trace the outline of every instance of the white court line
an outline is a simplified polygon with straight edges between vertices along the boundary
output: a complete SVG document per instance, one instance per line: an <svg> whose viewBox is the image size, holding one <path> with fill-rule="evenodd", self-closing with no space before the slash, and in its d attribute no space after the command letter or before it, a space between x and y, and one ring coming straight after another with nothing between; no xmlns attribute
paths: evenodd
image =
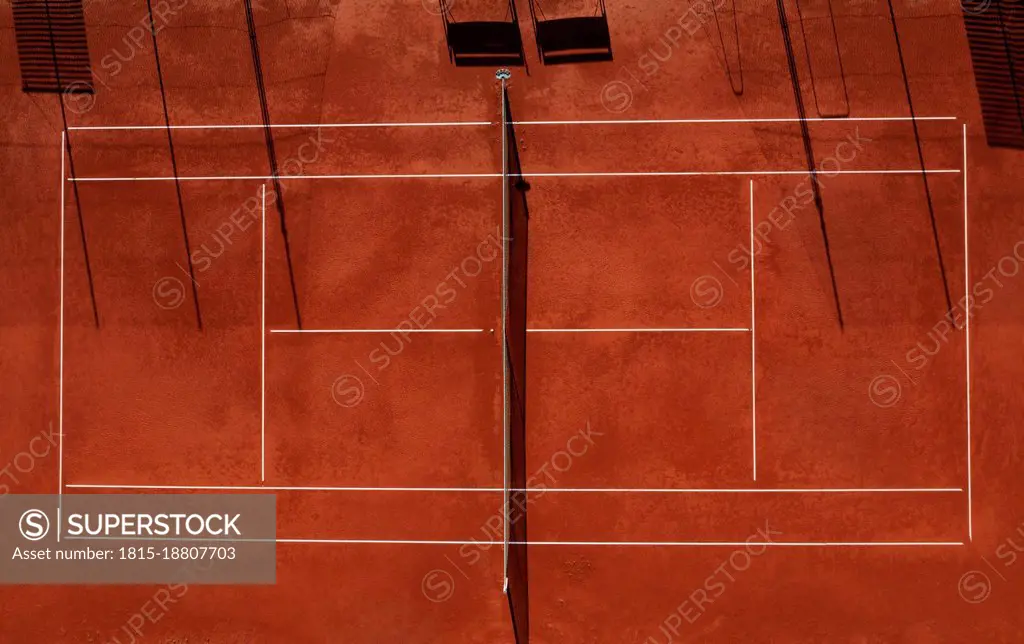
<svg viewBox="0 0 1024 644"><path fill-rule="evenodd" d="M65 179L66 171L66 132L61 130L61 170L60 211L59 215L60 225L60 257L59 261L60 269L59 300L59 372L58 391L59 395L58 412L58 430L59 452L58 480L57 542L60 543L61 527L61 510L63 491L63 426L64 392L63 380L64 362L65 282L65 217L66 183Z"/></svg>
<svg viewBox="0 0 1024 644"><path fill-rule="evenodd" d="M533 491L547 493L635 493L693 494L726 494L749 493L800 493L813 494L846 493L961 493L964 489L952 487L953 488L531 488L524 491L529 492Z"/></svg>
<svg viewBox="0 0 1024 644"><path fill-rule="evenodd" d="M527 333L646 333L661 332L668 333L691 332L749 332L750 328L641 328L528 328ZM276 334L362 334L399 333L475 333L492 332L494 329L484 329L479 329L301 329L271 329L269 333Z"/></svg>
<svg viewBox="0 0 1024 644"><path fill-rule="evenodd" d="M146 485L68 484L67 488L87 489L148 490L216 491L298 491L351 492L489 492L503 492L505 488L467 487L372 487L350 486L268 486L234 485Z"/></svg>
<svg viewBox="0 0 1024 644"><path fill-rule="evenodd" d="M265 481L265 438L266 416L266 338L267 334L266 325L266 234L267 230L266 223L266 185L265 182L262 186L261 235L261 478L261 482Z"/></svg>
<svg viewBox="0 0 1024 644"><path fill-rule="evenodd" d="M354 334L411 333L480 333L488 331L488 329L458 328L456 329L271 329L269 332L273 334Z"/></svg>
<svg viewBox="0 0 1024 644"><path fill-rule="evenodd" d="M515 121L513 125L612 125L635 124L718 124L741 123L788 123L811 122L893 122L914 120L919 121L956 121L959 117L951 116L933 116L929 117L856 117L834 118L784 118L710 119L642 119L600 120L549 120Z"/></svg>
<svg viewBox="0 0 1024 644"><path fill-rule="evenodd" d="M763 176L786 175L806 175L812 173L808 170L752 170L748 171L652 171L598 172L525 172L520 175L525 178L550 177L618 177L667 176ZM831 177L837 174L860 175L891 174L922 174L920 169L909 170L897 169L867 169L865 170L839 170L827 176ZM935 169L925 171L929 174L960 174L960 169Z"/></svg>
<svg viewBox="0 0 1024 644"><path fill-rule="evenodd" d="M526 178L644 177L747 176L783 176L811 174L809 170L752 170L748 171L645 171L623 172L525 172L515 176ZM420 174L352 174L330 175L281 175L275 178L281 180L378 180L401 179L470 179L503 177L503 173L424 173ZM199 181L244 180L261 181L275 179L270 175L226 175L222 176L178 176L118 177L70 177L67 181L86 182L173 181ZM839 170L827 176L832 177L839 175L908 175L933 174L959 174L961 169L870 169L866 170Z"/></svg>
<svg viewBox="0 0 1024 644"><path fill-rule="evenodd" d="M678 542L670 541L530 541L526 542L515 542L514 545L542 546L630 546L653 547L687 547L710 546L733 547L758 546L779 547L902 547L925 546L964 546L963 542L951 541L901 541L867 542L823 541L819 542L809 541L795 542L749 541L682 541Z"/></svg>
<svg viewBox="0 0 1024 644"><path fill-rule="evenodd" d="M543 546L612 547L738 547L755 546L778 547L929 547L964 546L964 542L952 541L812 541L789 542L769 541L513 541L508 545ZM428 540L406 539L329 539L307 538L238 538L200 539L173 537L94 537L71 537L76 540L108 540L198 542L206 543L217 542L239 543L243 542L260 543L360 545L481 545L481 540Z"/></svg>
<svg viewBox="0 0 1024 644"><path fill-rule="evenodd" d="M971 358L970 354L971 342L970 321L971 313L968 307L965 318L966 346L965 350L966 380L966 421L967 443L967 492L969 541L973 542L972 470L971 403ZM967 141L966 124L963 124L963 176L964 242L965 298L964 302L970 302L970 293L971 289L970 276L968 234L967 168Z"/></svg>
<svg viewBox="0 0 1024 644"><path fill-rule="evenodd" d="M869 493L962 493L964 489L953 487L925 488L906 487L900 488L551 488L510 489L514 492L561 493L596 493L681 494L740 494L744 493L821 494L839 493L844 494ZM67 484L67 488L86 489L152 490L217 491L298 491L363 492L439 492L504 493L505 487L361 487L339 486L278 486L184 485L126 485L94 484Z"/></svg>
<svg viewBox="0 0 1024 644"><path fill-rule="evenodd" d="M344 179L348 180L363 179L446 179L473 178L494 178L501 177L501 173L412 173L410 174L351 174L329 175L280 175L275 177L279 180L316 179ZM85 177L69 178L68 181L87 182L159 181L175 181L175 176L149 176L147 177ZM222 180L248 180L261 181L275 179L274 175L231 175L219 176L211 175L209 176L180 176L176 178L180 181Z"/></svg>
<svg viewBox="0 0 1024 644"><path fill-rule="evenodd" d="M662 332L666 333L705 332L749 332L750 328L703 328L686 327L682 328L528 328L526 333L635 333Z"/></svg>
<svg viewBox="0 0 1024 644"><path fill-rule="evenodd" d="M524 491L530 492L555 493L617 493L688 494L726 494L749 493L818 494L841 493L847 494L852 493L958 493L963 492L963 488L531 488Z"/></svg>
<svg viewBox="0 0 1024 644"><path fill-rule="evenodd" d="M202 125L174 125L170 126L158 125L97 126L71 126L68 130L87 131L112 131L180 129L184 130L195 129L260 129L267 127L274 129L305 128L395 128L430 127L491 126L493 122L485 121L446 121L442 122L387 122L307 124L274 124L267 126L260 124L224 124Z"/></svg>
<svg viewBox="0 0 1024 644"><path fill-rule="evenodd" d="M752 442L753 479L757 481L757 441L756 418L756 327L755 304L755 264L754 241L754 184L752 179L749 185L750 204L749 202L750 229L749 250L750 268L751 350L751 364Z"/></svg>

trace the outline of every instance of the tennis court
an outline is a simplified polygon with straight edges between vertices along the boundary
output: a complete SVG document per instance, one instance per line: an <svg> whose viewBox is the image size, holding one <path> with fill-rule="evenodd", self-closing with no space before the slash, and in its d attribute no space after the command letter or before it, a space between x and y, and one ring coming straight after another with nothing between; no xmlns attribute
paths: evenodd
<svg viewBox="0 0 1024 644"><path fill-rule="evenodd" d="M512 98L497 90L494 99L509 104L504 124L383 126L383 146L441 152L452 138L464 153L443 173L402 165L380 148L363 167L342 167L328 149L375 149L364 129L342 127L304 139L323 143L325 154L303 156L302 174L283 177L277 201L298 224L289 228L292 282L280 232L267 223L266 185L274 178L229 158L189 157L186 137L177 168L186 211L204 213L191 221L190 239L217 238L222 251L201 244L198 307L186 306L189 271L169 253L152 277L154 285L171 274L177 299L160 307L161 293L134 279L114 290L98 279L97 299L138 336L132 347L193 334L195 343L162 353L168 373L129 359L103 374L68 372L65 420L73 426L106 428L68 439L66 465L74 490L268 490L281 494L280 534L312 548L328 545L471 546L484 535L497 542L494 508L506 486L531 513L530 531L501 516L502 546L514 571L529 546L656 547L742 544L753 526L770 525L796 545L956 546L963 524L960 437L945 420L962 413L962 399L922 400L923 430L890 440L874 461L887 475L870 477L847 454L869 449L878 438L854 431L834 457L834 420L800 402L805 396L835 401L816 409L847 408L844 427L877 427L885 412L865 398L858 377L838 388L819 373L873 368L873 361L821 351L803 357L771 346L784 329L769 331L759 350L757 327L792 315L779 300L758 318L758 255L755 236L760 189L796 192L793 166L771 166L751 148L707 167L682 165L709 139L727 138L745 123L538 123L512 121ZM86 161L75 179L81 197L132 205L151 198L153 211L172 213L174 178L142 167L92 174ZM851 352L814 262L821 253L792 230L795 243L773 245L773 262L799 265L805 284L786 283L783 271L761 265L760 286L768 292L794 290L816 294L818 331ZM853 146L827 189L872 192L872 181L920 181L921 172L877 151L859 163ZM816 463L808 476L757 483L757 459L796 448ZM907 278L907 299L941 305L934 267L898 262L883 267ZM871 125L820 123L848 146L887 145ZM66 345L69 365L80 355L109 354L86 319ZM712 307L690 288L705 270L734 283ZM623 127L648 151L662 141L664 149L634 160L611 154ZM922 256L930 251L925 221L892 233ZM789 373L772 396L750 375L760 356L762 370ZM147 390L124 389L125 399L69 384L131 382ZM258 193L260 211L245 231L231 210ZM223 146L232 154L245 145L246 129L209 128L242 142ZM848 315L845 324L862 331L869 351L871 320ZM689 128L690 150L666 145L678 128ZM923 441L931 453L921 466L904 467ZM573 154L593 161L584 165L564 155L566 137L574 138ZM936 170L937 181L958 181L958 167ZM187 414L167 413L174 400L192 401ZM176 444L189 458L167 459L166 444ZM605 128L591 151L583 141L594 128ZM849 226L846 249L855 248L859 226ZM116 130L129 149L138 130ZM134 318L134 308L148 308L149 325ZM115 220L131 239L132 216ZM160 242L141 236L133 246L141 250ZM500 355L503 327L508 347L507 368ZM888 323L913 324L890 309ZM184 364L202 368L180 379ZM635 242L628 246L614 244L625 233ZM835 253L841 271L851 256ZM571 429L583 442L570 450ZM746 271L735 271L739 248Z"/></svg>
<svg viewBox="0 0 1024 644"><path fill-rule="evenodd" d="M906 593L948 632L968 631L960 578L1015 521L989 495L979 513L972 485L1009 480L991 456L973 463L971 386L988 398L980 417L998 425L1006 412L985 373L1012 373L998 340L1013 323L1012 277L967 321L981 275L1013 249L1010 195L988 171L1007 162L983 146L971 102L930 89L930 83L968 84L957 65L939 70L920 25L957 33L957 7L899 9L908 76L900 77L886 8L867 4L839 13L832 27L863 44L849 60L842 92L827 83L806 92L816 115L795 113L774 6L756 5L729 13L759 54L744 69L708 26L677 42L661 38L686 9L607 7L630 17L614 29L615 60L597 65L467 69L447 66L439 16L418 3L387 2L360 8L337 6L179 7L160 36L161 74L141 47L108 82L117 100L98 101L37 147L14 181L48 195L44 203L12 192L11 203L51 221L37 230L36 271L12 271L12 300L30 321L35 289L55 294L50 325L9 324L12 341L45 346L54 330L53 374L38 374L17 413L21 427L52 400L61 437L59 455L25 477L21 493L273 493L278 499L278 584L264 587L194 587L160 620L125 628L153 587L29 588L7 604L43 607L68 641L209 637L213 641L619 642L726 641L766 632L784 642L803 637L786 620L827 594L818 627L839 637L875 634L894 619L891 593ZM119 48L127 15L146 15L145 2L115 9L89 5L91 49ZM246 18L257 23L265 88L253 89ZM398 52L386 36L398 28L432 46ZM637 81L654 41L670 50L656 72ZM206 79L195 77L196 50L219 54ZM840 595L863 608L863 629L837 607ZM975 186L986 192L984 222L971 220ZM913 80L913 116L907 113L904 77ZM912 619L900 634L927 636Z"/></svg>

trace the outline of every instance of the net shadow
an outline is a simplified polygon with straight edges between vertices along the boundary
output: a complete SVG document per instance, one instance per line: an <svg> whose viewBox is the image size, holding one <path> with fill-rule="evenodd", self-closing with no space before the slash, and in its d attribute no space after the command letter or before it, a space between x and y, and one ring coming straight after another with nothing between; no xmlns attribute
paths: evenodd
<svg viewBox="0 0 1024 644"><path fill-rule="evenodd" d="M510 491L507 511L508 539L507 595L517 644L526 644L529 640L528 562L526 436L526 384L525 379L526 357L528 247L528 228L529 218L526 193L530 186L523 179L507 92L503 89L504 118L507 141L507 165L508 255L507 307L504 345L510 374L508 422L509 432L509 479Z"/></svg>

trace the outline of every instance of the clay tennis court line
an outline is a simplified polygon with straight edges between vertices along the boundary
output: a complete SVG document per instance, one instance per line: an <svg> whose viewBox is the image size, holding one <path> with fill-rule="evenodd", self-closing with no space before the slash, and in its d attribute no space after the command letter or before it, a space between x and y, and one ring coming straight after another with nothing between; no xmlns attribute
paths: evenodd
<svg viewBox="0 0 1024 644"><path fill-rule="evenodd" d="M923 121L957 121L960 117L950 116L927 116L923 117L891 117L795 118L699 119L631 119L609 120L538 120L512 121L511 125L608 125L631 124L715 124L738 123L788 123L809 122L876 122ZM271 129L304 128L373 128L490 126L496 123L487 121L451 121L447 122L382 122L310 124L269 124ZM208 125L139 125L117 126L70 126L67 130L88 131L191 129L249 129L264 128L263 124L212 124Z"/></svg>
<svg viewBox="0 0 1024 644"><path fill-rule="evenodd" d="M526 333L685 333L689 332L698 333L716 333L749 332L750 328L738 327L706 328L683 327L675 328L624 328L528 328Z"/></svg>
<svg viewBox="0 0 1024 644"><path fill-rule="evenodd" d="M261 483L265 481L266 421L266 300L266 185L265 182L262 186L261 224L261 410L260 414L261 420L260 458L261 464Z"/></svg>
<svg viewBox="0 0 1024 644"><path fill-rule="evenodd" d="M631 124L698 124L761 123L856 122L884 122L915 121L955 121L960 119L954 116L935 116L933 117L848 117L841 118L833 117L795 118L704 119L632 119L610 120L555 120L515 121L515 125L608 125Z"/></svg>
<svg viewBox="0 0 1024 644"><path fill-rule="evenodd" d="M392 333L477 333L487 332L487 329L467 328L431 329L359 329L354 328L350 329L270 329L268 333L275 334L369 334Z"/></svg>
<svg viewBox="0 0 1024 644"><path fill-rule="evenodd" d="M778 541L595 541L522 541L508 542L508 545L542 546L647 547L706 547L710 546L729 547L761 546L772 547L928 547L963 546L964 542L954 541L819 541L782 542ZM195 539L175 537L118 537L88 536L70 538L78 540L199 542L208 543L217 541L234 543L238 542L292 544L399 545L481 545L481 540L425 540L403 539L324 539L284 538L266 539L252 538L208 539Z"/></svg>
<svg viewBox="0 0 1024 644"><path fill-rule="evenodd" d="M524 172L517 176L525 178L629 177L711 176L758 176L807 175L812 174L807 170L750 170L746 171L650 171L618 172ZM503 177L503 173L427 173L423 174L355 174L333 175L281 175L275 178L282 180L311 180L322 179L345 180L430 179L470 179ZM177 176L119 177L84 177L68 178L67 181L80 182L178 181L269 180L274 179L274 175L226 175L222 176ZM830 175L880 175L961 174L961 169L871 169L867 170L838 170Z"/></svg>
<svg viewBox="0 0 1024 644"><path fill-rule="evenodd" d="M964 546L964 542L952 541L911 541L889 542L766 542L694 541L679 542L665 541L524 541L520 542L509 542L509 545L544 546L614 546L669 547L706 547L710 546L731 547L754 546L797 547L902 547L925 546ZM278 538L276 543L321 543L344 544L405 544L428 545L434 544L451 545L479 545L480 541L474 540L464 541L394 540L292 539L286 538Z"/></svg>
<svg viewBox="0 0 1024 644"><path fill-rule="evenodd" d="M964 488L954 487L850 488L554 488L542 487L525 489L511 488L512 492L563 493L620 493L653 494L742 494L746 493L819 494L894 493L962 493ZM234 485L148 485L68 484L66 488L92 489L212 491L218 490L231 491L294 491L367 492L409 492L500 493L505 491L505 487L362 487L340 486L260 486Z"/></svg>
<svg viewBox="0 0 1024 644"><path fill-rule="evenodd" d="M761 542L699 541L674 542L670 541L523 541L521 542L509 542L509 545L544 546L601 546L679 547L707 547L711 546L728 547L760 546L773 547L868 547L963 546L964 542L952 541L911 541L889 542L778 542L765 541ZM452 545L479 545L479 541L474 540L464 541L363 540L323 539L298 539L278 538L275 543L377 544Z"/></svg>
<svg viewBox="0 0 1024 644"><path fill-rule="evenodd" d="M740 327L708 328L681 327L675 328L609 327L611 328L528 328L527 333L676 333L699 332L703 333L732 332L750 332L749 328ZM348 329L270 329L268 333L275 334L360 334L419 333L474 333L493 332L493 329L460 328L438 329L401 329L395 328L367 329L352 328Z"/></svg>
<svg viewBox="0 0 1024 644"><path fill-rule="evenodd" d="M750 321L751 343L751 415L752 425L751 429L752 441L752 480L757 481L757 444L756 421L756 332L755 299L755 266L754 233L755 229L754 220L754 182L750 179L749 188L749 235L750 283Z"/></svg>
<svg viewBox="0 0 1024 644"><path fill-rule="evenodd" d="M304 124L269 124L265 126L274 129L305 128L391 128L414 127L449 127L472 126L492 126L494 122L484 121L466 121L464 122L428 122L358 123ZM181 129L264 129L264 124L222 124L218 125L170 125L112 126L70 126L68 130L85 131L113 131Z"/></svg>

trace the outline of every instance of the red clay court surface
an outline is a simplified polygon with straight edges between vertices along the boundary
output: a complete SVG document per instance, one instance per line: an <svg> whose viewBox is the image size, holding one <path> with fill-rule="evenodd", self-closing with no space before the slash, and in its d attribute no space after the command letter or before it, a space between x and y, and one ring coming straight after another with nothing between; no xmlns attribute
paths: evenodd
<svg viewBox="0 0 1024 644"><path fill-rule="evenodd" d="M529 69L513 68L508 94L529 202L527 430L531 642L1010 642L1022 640L1024 498L1019 491L1019 395L1024 247L1021 153L986 145L959 4L935 0L893 3L922 152L917 147L887 3L869 0L833 5L845 73L849 118L820 120L840 99L835 79L819 72L812 87L806 54L796 56L820 182L842 328L816 210L807 197L807 165L775 2L728 2L720 17L679 36L687 3L607 1L614 61L556 66L539 64L528 18L520 17ZM255 8L268 101L289 223L289 242L303 333L298 332L241 2L173 2L157 37L202 323L197 326L152 43L125 35L147 17L145 1L85 3L96 96L66 98L67 132L56 96L22 93L10 6L0 9L1 300L0 466L8 463L51 425L64 433L60 446L3 481L12 493L261 491L278 494L277 585L176 587L177 602L153 610L159 586L25 586L0 589L0 642L512 642L503 581L502 157L501 90L492 68L452 67L435 5L412 0L347 3L266 1ZM793 36L798 53L822 22L813 2ZM77 213L85 228L100 327L96 328ZM464 0L454 10L495 18L493 5ZM956 316L950 325L936 243ZM545 2L548 15L590 6ZM70 139L75 181L61 145Z"/></svg>

